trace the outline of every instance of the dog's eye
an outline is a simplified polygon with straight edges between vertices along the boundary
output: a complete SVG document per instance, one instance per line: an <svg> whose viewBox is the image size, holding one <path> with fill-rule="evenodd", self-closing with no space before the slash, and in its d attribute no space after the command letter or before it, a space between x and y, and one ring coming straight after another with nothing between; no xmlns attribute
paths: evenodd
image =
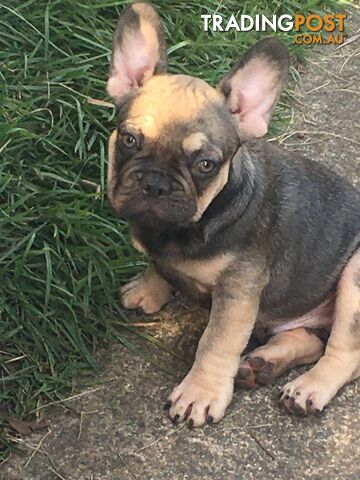
<svg viewBox="0 0 360 480"><path fill-rule="evenodd" d="M137 142L135 137L131 134L127 133L123 135L122 136L122 143L127 149L131 149L137 146Z"/></svg>
<svg viewBox="0 0 360 480"><path fill-rule="evenodd" d="M207 160L202 160L198 162L196 166L199 172L202 173L209 173L213 171L215 167L215 163L213 161Z"/></svg>

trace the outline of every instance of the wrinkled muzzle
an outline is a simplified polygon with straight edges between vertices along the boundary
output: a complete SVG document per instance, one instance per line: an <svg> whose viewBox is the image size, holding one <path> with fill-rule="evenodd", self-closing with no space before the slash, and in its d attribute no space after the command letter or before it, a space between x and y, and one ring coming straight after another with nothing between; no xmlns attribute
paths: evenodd
<svg viewBox="0 0 360 480"><path fill-rule="evenodd" d="M180 224L186 224L190 223L196 211L196 202L191 190L184 181L180 182L163 169L157 169L146 166L132 165L121 168L117 165L115 152L116 144L116 131L110 135L109 144L108 185L108 197L110 204L117 216L129 219L134 217L145 222L150 219L153 224L156 219L164 222Z"/></svg>

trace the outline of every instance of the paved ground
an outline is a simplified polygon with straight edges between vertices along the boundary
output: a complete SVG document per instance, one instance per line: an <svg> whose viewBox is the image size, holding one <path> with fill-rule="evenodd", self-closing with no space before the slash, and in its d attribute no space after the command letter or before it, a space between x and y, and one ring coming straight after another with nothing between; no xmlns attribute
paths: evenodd
<svg viewBox="0 0 360 480"><path fill-rule="evenodd" d="M169 391L185 373L190 363L205 319L204 311L182 307L178 303L169 306L161 316L161 328L150 327L170 349L177 351L184 361L146 343L138 344L159 367L138 357L119 345L113 348L111 361L96 381L102 384L81 392L79 396L66 402L68 409L48 410L47 415L51 422L49 431L23 440L30 454L24 457L14 457L1 467L0 479L7 480L92 480L186 480L210 479L215 480L255 479L260 480L313 480L336 479L347 480L360 478L360 456L359 381L345 388L325 411L317 417L302 419L291 416L279 407L276 397L281 385L300 372L294 371L275 385L249 392L237 391L226 417L219 425L191 431L185 427L173 427L162 412L162 405ZM313 59L303 77L303 88L297 92L299 103L294 119L295 123L281 139L290 148L305 151L334 168L360 186L360 99L359 95L360 39L338 50L321 47L319 56Z"/></svg>

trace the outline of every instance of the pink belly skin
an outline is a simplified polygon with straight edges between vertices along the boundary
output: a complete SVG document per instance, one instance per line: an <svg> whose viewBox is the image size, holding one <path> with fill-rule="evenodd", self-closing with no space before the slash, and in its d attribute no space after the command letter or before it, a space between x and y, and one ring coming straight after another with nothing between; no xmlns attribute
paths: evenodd
<svg viewBox="0 0 360 480"><path fill-rule="evenodd" d="M334 310L335 296L332 296L324 302L319 306L313 310L302 316L292 319L282 319L282 322L271 329L271 333L274 334L293 329L303 327L314 328L329 327L333 324L334 318Z"/></svg>

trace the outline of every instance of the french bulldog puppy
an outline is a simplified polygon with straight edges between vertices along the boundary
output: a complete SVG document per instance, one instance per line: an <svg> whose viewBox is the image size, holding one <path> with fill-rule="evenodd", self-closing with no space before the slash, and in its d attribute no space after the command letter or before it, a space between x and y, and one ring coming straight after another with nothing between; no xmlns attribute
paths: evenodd
<svg viewBox="0 0 360 480"><path fill-rule="evenodd" d="M266 134L271 114L288 75L289 57L286 47L276 38L264 38L248 50L215 89L197 77L166 73L166 50L162 22L153 7L145 3L134 3L119 17L107 89L119 109L118 124L109 141L108 197L115 214L128 220L134 245L147 256L150 264L146 271L120 289L124 308L142 308L145 313L154 313L170 300L173 288L210 307L210 319L199 343L193 366L182 382L172 391L167 404L173 422L187 422L190 427L220 421L233 395L234 380L245 387L270 382L293 366L318 362L310 370L284 387L281 402L293 413L309 414L323 409L343 385L360 376L360 194L349 183L318 163L299 156L260 139ZM245 358L240 358L252 333L265 333L270 340ZM330 335L326 344L315 331L321 327L328 328Z"/></svg>

